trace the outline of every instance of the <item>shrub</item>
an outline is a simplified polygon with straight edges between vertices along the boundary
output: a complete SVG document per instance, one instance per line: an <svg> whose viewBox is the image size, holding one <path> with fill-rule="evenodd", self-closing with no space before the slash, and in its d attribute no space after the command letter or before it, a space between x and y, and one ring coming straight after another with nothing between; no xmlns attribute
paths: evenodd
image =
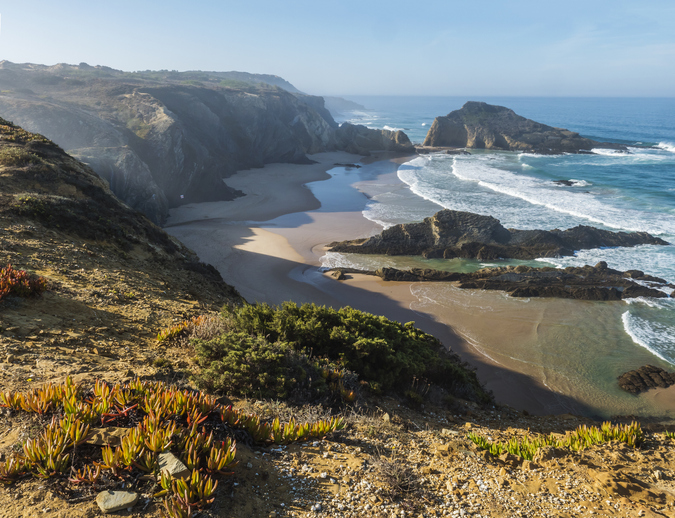
<svg viewBox="0 0 675 518"><path fill-rule="evenodd" d="M475 373L462 366L458 359L447 354L436 338L414 327L413 323L403 324L347 307L337 310L313 304L297 305L288 301L277 308L264 304L225 307L223 311L226 324L230 331L209 342L199 341L195 343L199 363L203 370L199 377L205 387L232 392L237 387L234 381L252 383L257 371L274 368L275 375L281 376L284 384L299 381L299 371L288 372L288 359L293 351L300 358L318 357L351 371L367 382L375 392L409 385L414 378L424 378L458 395L480 401L490 401L490 396L479 386ZM281 386L272 384L263 375L264 387L287 393ZM260 368L253 365L259 361L264 362Z"/></svg>

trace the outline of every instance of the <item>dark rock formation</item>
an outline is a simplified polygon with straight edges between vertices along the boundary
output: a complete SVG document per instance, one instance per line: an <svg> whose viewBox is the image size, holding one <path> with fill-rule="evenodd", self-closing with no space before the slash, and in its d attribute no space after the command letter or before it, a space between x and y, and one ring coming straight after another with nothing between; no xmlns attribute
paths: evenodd
<svg viewBox="0 0 675 518"><path fill-rule="evenodd" d="M504 291L515 297L544 297L567 298L583 300L610 301L638 297L652 297L663 298L669 295L655 288L672 287L663 279L653 277L636 270L622 272L608 268L605 262L600 262L596 266L572 267L561 269L547 267L536 268L523 265L482 269L472 273L462 273L425 269L398 270L393 268L381 268L374 273L384 280L415 282L424 281L457 282L459 288L497 290ZM647 282L655 287L648 287L635 283L632 279Z"/></svg>
<svg viewBox="0 0 675 518"><path fill-rule="evenodd" d="M337 148L351 153L369 156L371 151L380 150L392 151L406 153L415 153L415 149L406 134L400 130L396 131L386 130L373 130L361 125L355 125L344 122L336 131L335 135Z"/></svg>
<svg viewBox="0 0 675 518"><path fill-rule="evenodd" d="M419 223L399 224L385 230L379 235L363 239L330 244L331 251L344 252L395 255L420 255L430 258L475 258L481 260L493 260L501 258L532 259L542 257L556 257L573 255L575 250L605 247L632 246L644 244L667 245L668 243L645 232L628 233L607 231L587 226L579 226L563 231L556 229L551 231L506 229L493 217L458 211L443 210Z"/></svg>
<svg viewBox="0 0 675 518"><path fill-rule="evenodd" d="M444 147L477 148L532 152L546 154L590 152L594 148L606 148L626 150L625 146L611 143L598 142L582 137L578 133L545 125L520 116L508 108L470 101L459 110L455 110L446 116L437 117L430 128L423 145L435 147Z"/></svg>
<svg viewBox="0 0 675 518"><path fill-rule="evenodd" d="M232 199L241 194L226 185L226 178L239 170L261 167L272 162L308 163L307 154L343 149L364 154L380 149L413 152L405 134L350 126L340 129L324 105L323 98L303 94L279 77L243 73L193 72L148 72L128 73L109 68L62 64L51 67L2 61L0 65L0 115L30 130L44 134L77 158L88 164L109 183L114 193L133 208L140 210L156 223L163 222L170 208L184 203Z"/></svg>
<svg viewBox="0 0 675 518"><path fill-rule="evenodd" d="M646 365L634 370L623 373L618 378L619 386L624 390L633 394L637 394L652 388L667 388L675 383L675 373L670 373L661 368L650 365Z"/></svg>

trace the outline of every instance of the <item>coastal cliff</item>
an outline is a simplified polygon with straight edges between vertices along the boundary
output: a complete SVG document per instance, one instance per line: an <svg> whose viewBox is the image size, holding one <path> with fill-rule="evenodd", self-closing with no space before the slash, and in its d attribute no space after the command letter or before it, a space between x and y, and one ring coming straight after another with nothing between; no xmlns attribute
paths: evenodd
<svg viewBox="0 0 675 518"><path fill-rule="evenodd" d="M575 250L606 247L633 246L645 244L664 245L668 243L645 232L612 232L582 225L566 230L526 230L506 229L494 217L444 209L418 223L399 224L385 230L380 234L369 238L330 244L330 250L338 252L397 255L420 255L430 258L473 258L481 260L492 260L501 258L532 259L543 257L556 257L573 255Z"/></svg>
<svg viewBox="0 0 675 518"><path fill-rule="evenodd" d="M348 150L363 154L382 149L404 152L415 152L406 135L360 127L339 128L320 97L302 94L289 83L275 76L240 73L150 71L131 73L83 64L47 66L4 62L0 63L0 115L30 130L46 135L74 156L91 166L107 182L118 197L157 223L163 223L170 208L185 203L233 199L242 194L227 185L226 178L239 170L257 168L273 162L308 163L307 154L338 150Z"/></svg>
<svg viewBox="0 0 675 518"><path fill-rule="evenodd" d="M551 127L520 116L510 109L481 102L469 101L462 108L454 111L445 116L436 117L427 134L423 146L428 147L450 147L488 149L518 151L546 154L574 153L589 152L596 148L605 148L625 150L625 146L613 143L599 142L582 137L578 133L563 129Z"/></svg>

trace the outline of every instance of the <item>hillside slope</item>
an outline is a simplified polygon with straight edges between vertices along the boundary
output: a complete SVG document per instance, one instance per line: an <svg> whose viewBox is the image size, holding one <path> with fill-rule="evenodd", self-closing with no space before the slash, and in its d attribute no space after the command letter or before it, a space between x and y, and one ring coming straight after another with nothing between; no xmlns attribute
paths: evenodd
<svg viewBox="0 0 675 518"><path fill-rule="evenodd" d="M89 168L66 154L63 150L40 135L29 133L0 119L0 268L10 264L15 268L28 270L46 278L50 289L39 299L8 298L0 301L0 354L7 364L0 372L0 382L5 389L26 385L26 379L39 380L86 372L114 371L120 376L146 373L155 354L151 349L156 331L179 317L190 317L208 310L218 310L225 302L239 300L235 290L224 283L215 269L200 263L192 252L136 211L119 201L104 182Z"/></svg>

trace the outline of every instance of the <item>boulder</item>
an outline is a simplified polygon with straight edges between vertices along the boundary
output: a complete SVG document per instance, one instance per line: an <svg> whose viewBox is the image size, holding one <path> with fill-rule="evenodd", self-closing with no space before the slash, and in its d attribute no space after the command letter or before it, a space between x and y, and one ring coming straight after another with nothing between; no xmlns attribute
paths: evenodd
<svg viewBox="0 0 675 518"><path fill-rule="evenodd" d="M661 368L650 365L646 365L637 369L626 372L622 374L618 377L619 386L624 390L633 394L637 394L652 388L667 388L675 383L675 373L670 373Z"/></svg>

